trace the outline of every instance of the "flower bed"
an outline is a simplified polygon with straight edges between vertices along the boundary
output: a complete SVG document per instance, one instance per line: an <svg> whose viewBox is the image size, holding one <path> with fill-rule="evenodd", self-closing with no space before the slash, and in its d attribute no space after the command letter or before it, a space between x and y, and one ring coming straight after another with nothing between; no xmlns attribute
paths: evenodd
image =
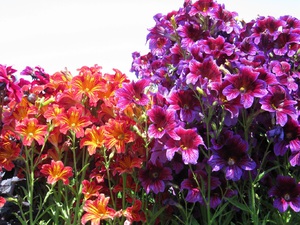
<svg viewBox="0 0 300 225"><path fill-rule="evenodd" d="M40 67L28 67L20 73L29 78L16 80L14 68L0 65L1 84L0 88L1 114L0 165L2 169L1 180L0 214L6 222L18 220L22 224L183 224L300 224L300 181L299 168L300 163L299 86L300 21L290 16L274 17L260 17L247 23L236 19L236 13L227 10L216 2L207 0L194 2L185 1L183 7L166 15L158 14L153 17L157 25L150 29L147 38L150 50L148 54L133 53L132 71L139 78L132 82L120 71L115 69L113 74L102 73L99 65L88 67L83 65L75 76L66 71L58 72L50 76Z"/></svg>

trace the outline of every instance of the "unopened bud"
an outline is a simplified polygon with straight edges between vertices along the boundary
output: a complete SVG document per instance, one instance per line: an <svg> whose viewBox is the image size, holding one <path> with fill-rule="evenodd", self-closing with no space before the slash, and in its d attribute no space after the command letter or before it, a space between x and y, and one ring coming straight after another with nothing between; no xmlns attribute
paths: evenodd
<svg viewBox="0 0 300 225"><path fill-rule="evenodd" d="M198 86L197 85L196 90L201 96L206 96L206 94L203 89L202 89Z"/></svg>

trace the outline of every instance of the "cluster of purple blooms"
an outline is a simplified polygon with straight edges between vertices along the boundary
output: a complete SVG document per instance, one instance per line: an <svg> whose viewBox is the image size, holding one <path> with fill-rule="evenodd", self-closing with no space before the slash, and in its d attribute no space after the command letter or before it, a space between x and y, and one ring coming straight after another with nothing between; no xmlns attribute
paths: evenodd
<svg viewBox="0 0 300 225"><path fill-rule="evenodd" d="M132 70L139 80L150 80L156 91L152 92L154 105L147 113L150 122L147 134L152 141L150 159L145 170L140 173L140 180L147 193L176 192L184 193L185 202L207 204L213 209L220 205L225 199L238 194L237 185L257 181L256 192L263 198L274 199L273 204L280 212L285 212L289 207L296 212L300 212L300 185L299 181L300 151L300 128L299 121L300 87L300 21L292 16L283 16L277 19L271 16L265 17L261 16L254 20L247 22L237 20L237 13L226 10L224 6L211 0L202 0L194 2L186 0L183 7L166 15L158 14L154 16L155 26L150 29L147 38L150 50L148 54L133 53ZM145 90L145 86L135 88Z"/></svg>

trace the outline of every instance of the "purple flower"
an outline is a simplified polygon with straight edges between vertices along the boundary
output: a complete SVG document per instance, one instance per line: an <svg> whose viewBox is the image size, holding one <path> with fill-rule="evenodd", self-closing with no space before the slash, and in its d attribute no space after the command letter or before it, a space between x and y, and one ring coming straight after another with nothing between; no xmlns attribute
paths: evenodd
<svg viewBox="0 0 300 225"><path fill-rule="evenodd" d="M269 92L267 95L260 99L261 108L266 111L268 111L272 113L275 113L276 117L276 124L279 124L280 126L284 126L288 120L288 115L292 117L294 119L296 119L296 111L294 106L297 102L291 99L290 95L287 93L286 89L279 85L274 85L272 86L268 86L268 90Z"/></svg>
<svg viewBox="0 0 300 225"><path fill-rule="evenodd" d="M132 81L133 82L123 84L123 87L117 90L115 94L118 99L117 106L118 107L123 110L129 105L132 103L144 106L148 104L149 100L149 99L145 93L144 95L144 89L149 85L150 81L147 79L143 79L136 81L138 82Z"/></svg>
<svg viewBox="0 0 300 225"><path fill-rule="evenodd" d="M139 175L139 180L140 180L143 187L145 189L147 194L151 191L152 191L156 194L160 192L164 192L165 188L165 182L173 179L172 174L172 170L169 168L164 166L161 162L157 161L155 162L157 163L152 163L150 160L147 164L147 165L145 170L140 170Z"/></svg>
<svg viewBox="0 0 300 225"><path fill-rule="evenodd" d="M178 126L176 121L175 119L176 111L171 109L166 109L162 107L155 105L154 106L154 107L148 111L148 115L151 122L151 123L148 129L148 136L151 138L161 138L166 134L168 134L171 138L175 140L179 140L180 138L176 133L174 129Z"/></svg>
<svg viewBox="0 0 300 225"><path fill-rule="evenodd" d="M273 206L279 210L281 213L285 212L290 206L293 211L298 212L300 211L300 183L296 183L295 179L289 176L285 176L279 175L276 180L276 185L272 187L269 191L269 196L271 197L275 197L275 199L273 203Z"/></svg>
<svg viewBox="0 0 300 225"><path fill-rule="evenodd" d="M166 154L167 158L171 161L173 158L176 152L180 153L182 155L182 159L185 165L186 164L196 164L198 160L199 156L199 151L198 147L199 145L203 145L205 146L201 136L197 133L196 129L185 129L181 127L177 127L175 130L176 134L180 137L180 140L175 141L171 139L167 141L165 148L167 149Z"/></svg>
<svg viewBox="0 0 300 225"><path fill-rule="evenodd" d="M187 189L186 190L188 191L185 200L192 203L199 202L203 205L204 201L203 196L205 195L204 191L206 192L208 188L208 177L205 171L201 170L202 169L198 169L194 171L193 170L193 174L189 169L188 174L188 178L183 180L181 184L181 190ZM210 190L213 190L217 188L221 183L218 178L212 176L211 178L210 176Z"/></svg>
<svg viewBox="0 0 300 225"><path fill-rule="evenodd" d="M225 76L225 80L228 80L231 84L224 88L222 93L224 94L229 101L238 97L239 95L241 98L241 103L246 109L251 107L254 101L254 97L260 98L264 96L268 93L266 89L266 84L263 80L258 79L259 73L254 71L251 67L246 66L241 68L238 74L228 74Z"/></svg>
<svg viewBox="0 0 300 225"><path fill-rule="evenodd" d="M198 100L195 96L192 90L175 90L171 91L167 100L170 105L169 108L177 111L179 110L180 119L183 121L191 123L194 120L199 117L199 113L200 109L199 105Z"/></svg>
<svg viewBox="0 0 300 225"><path fill-rule="evenodd" d="M225 173L226 179L236 181L240 179L242 175L243 170L252 170L256 167L256 163L251 159L247 153L248 147L247 142L242 139L239 135L234 135L224 142L223 147L219 147L217 150L213 149L213 155L209 158L208 163L212 168L212 171L218 171L222 169Z"/></svg>

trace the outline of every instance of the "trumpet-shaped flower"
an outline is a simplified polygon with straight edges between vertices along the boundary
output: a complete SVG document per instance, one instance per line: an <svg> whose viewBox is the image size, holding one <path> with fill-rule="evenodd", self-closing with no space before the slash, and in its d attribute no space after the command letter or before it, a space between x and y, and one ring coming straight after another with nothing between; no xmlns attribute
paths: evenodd
<svg viewBox="0 0 300 225"><path fill-rule="evenodd" d="M91 182L87 180L83 180L82 183L83 186L82 191L83 195L84 193L84 198L87 199L89 199L94 196L98 196L99 194L99 190L103 189L102 188L102 186L98 185L95 181L91 181Z"/></svg>
<svg viewBox="0 0 300 225"><path fill-rule="evenodd" d="M174 110L179 111L180 120L190 123L194 120L199 117L200 108L198 102L198 101L194 94L192 90L181 90L175 91L171 91L169 96L167 99L170 105L169 108Z"/></svg>
<svg viewBox="0 0 300 225"><path fill-rule="evenodd" d="M166 155L168 159L168 160L172 160L176 152L177 152L182 155L182 159L185 164L196 164L199 157L199 151L198 146L201 145L205 146L205 145L202 138L197 132L195 129L185 129L181 127L179 127L175 129L176 134L181 138L178 140L171 140L173 139L168 140L165 146L166 150Z"/></svg>
<svg viewBox="0 0 300 225"><path fill-rule="evenodd" d="M156 194L165 190L165 182L173 179L172 175L172 171L170 168L163 166L163 164L157 160L154 164L150 160L147 164L146 169L142 170L140 170L139 175L139 180L140 180L143 187L146 191L147 195L150 191L152 191Z"/></svg>
<svg viewBox="0 0 300 225"><path fill-rule="evenodd" d="M72 87L73 87L75 91L88 97L89 98L89 102L91 106L95 106L99 100L99 96L102 91L105 90L105 85L101 77L101 73L93 73L89 70L86 70L82 72L81 71L80 75L76 76L72 79Z"/></svg>
<svg viewBox="0 0 300 225"><path fill-rule="evenodd" d="M216 150L213 150L213 155L209 158L208 163L212 168L212 171L218 171L223 169L225 173L226 179L236 181L240 179L242 175L243 170L253 170L256 166L256 164L250 157L247 153L248 149L248 145L246 141L245 141L238 135L234 135L224 142L225 143Z"/></svg>
<svg viewBox="0 0 300 225"><path fill-rule="evenodd" d="M135 139L135 133L130 130L130 125L127 121L110 119L106 125L105 126L105 131L104 133L105 137L104 141L104 145L109 149L115 148L117 151L117 153L125 153L125 146L126 144L134 141Z"/></svg>
<svg viewBox="0 0 300 225"><path fill-rule="evenodd" d="M292 210L296 212L300 212L300 183L296 183L295 179L291 177L287 176L283 176L281 175L277 177L276 181L276 185L272 187L269 191L270 196L275 198L273 205L276 208L282 213L286 211L290 206Z"/></svg>
<svg viewBox="0 0 300 225"><path fill-rule="evenodd" d="M148 131L148 136L151 138L161 138L166 134L167 134L173 139L178 141L179 137L174 130L177 125L175 118L176 111L171 109L166 109L162 107L155 105L153 108L148 111L148 115L150 120L153 124L150 124Z"/></svg>
<svg viewBox="0 0 300 225"><path fill-rule="evenodd" d="M83 109L84 108L72 106L74 107L69 108L66 113L62 113L57 117L58 121L60 121L60 131L64 134L66 134L68 130L69 131L73 131L76 135L77 139L84 136L84 128L92 124L89 117L85 116L84 117Z"/></svg>
<svg viewBox="0 0 300 225"><path fill-rule="evenodd" d="M297 104L297 102L291 99L291 97L283 87L279 85L276 85L272 86L268 86L268 90L269 92L267 95L260 99L261 108L266 111L273 113L275 113L276 119L276 123L280 125L280 126L284 126L287 123L288 119L288 115L296 120L296 113L295 106L293 105Z"/></svg>
<svg viewBox="0 0 300 225"><path fill-rule="evenodd" d="M87 128L85 131L85 135L80 141L80 148L82 148L84 146L88 146L87 149L89 153L89 155L92 155L96 153L96 149L102 147L104 142L104 126L100 126L100 127L93 125L92 128Z"/></svg>
<svg viewBox="0 0 300 225"><path fill-rule="evenodd" d="M133 103L139 105L144 106L148 104L149 100L148 96L144 93L145 88L149 85L150 81L147 79L143 79L141 80L136 81L138 82L132 81L131 83L127 83L123 84L123 87L117 90L116 90L115 94L118 99L117 106L118 107L123 110L129 105Z"/></svg>
<svg viewBox="0 0 300 225"><path fill-rule="evenodd" d="M52 164L43 164L41 168L41 173L47 176L47 183L52 185L56 183L57 181L62 180L65 185L69 184L69 179L72 175L73 176L72 168L68 166L65 167L62 161L56 161L52 160L51 163Z"/></svg>
<svg viewBox="0 0 300 225"><path fill-rule="evenodd" d="M23 94L20 87L16 84L16 79L14 75L13 74L17 71L10 66L8 67L0 64L0 91L5 90L6 90L7 94L8 94L9 98L15 98L17 102L20 102Z"/></svg>
<svg viewBox="0 0 300 225"><path fill-rule="evenodd" d="M129 223L127 224L132 224L134 222L141 222L139 221L145 222L146 220L145 215L142 210L142 202L139 200L135 200L132 206L131 207L127 207L123 214L126 218L126 220L124 224L127 222Z"/></svg>
<svg viewBox="0 0 300 225"><path fill-rule="evenodd" d="M116 211L108 206L109 200L111 198L105 196L104 194L100 194L98 198L94 200L87 200L84 205L82 209L86 212L85 213L82 217L81 222L82 225L86 224L89 220L91 223L91 225L100 225L100 222L103 220L113 219L115 217Z"/></svg>
<svg viewBox="0 0 300 225"><path fill-rule="evenodd" d="M0 148L0 168L2 167L8 171L11 171L15 166L13 162L15 160L20 156L21 149L20 148L15 142L6 142L2 143L1 141Z"/></svg>
<svg viewBox="0 0 300 225"><path fill-rule="evenodd" d="M242 67L239 73L237 74L227 74L224 79L230 81L230 85L229 85L223 89L222 93L226 96L227 100L229 101L238 97L239 96L241 97L240 101L242 105L246 108L250 108L252 106L255 97L260 98L264 96L268 93L266 89L266 83L262 80L258 79L259 73L254 71L251 67Z"/></svg>
<svg viewBox="0 0 300 225"><path fill-rule="evenodd" d="M21 123L16 127L16 131L23 139L23 144L27 146L30 146L35 139L37 141L39 145L43 145L45 137L47 133L47 126L38 124L38 120L35 118L25 118L22 123Z"/></svg>

